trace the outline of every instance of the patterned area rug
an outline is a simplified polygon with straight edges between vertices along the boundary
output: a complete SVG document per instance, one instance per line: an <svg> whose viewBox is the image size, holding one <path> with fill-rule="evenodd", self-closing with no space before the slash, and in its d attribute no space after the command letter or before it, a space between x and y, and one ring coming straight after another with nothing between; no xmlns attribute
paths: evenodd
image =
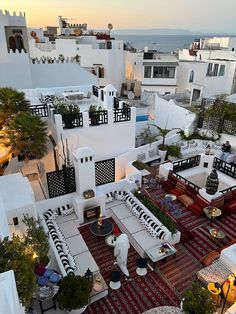
<svg viewBox="0 0 236 314"><path fill-rule="evenodd" d="M187 236L187 242L185 237L183 244L192 255L199 260L204 256L210 252L225 245L231 240L235 238L236 230L236 214L231 214L225 217L216 218L212 225L209 219L204 216L199 217L195 215L184 207L181 203L177 200L173 203L177 210L175 211L171 210L171 208L165 207L168 213L174 220L182 233L186 230L186 231L190 232L193 237L193 239L188 238L188 233ZM164 189L149 189L146 193L156 205L162 208L162 203L164 198L167 193ZM209 230L212 228L221 229L226 235L223 240L216 240L211 236Z"/></svg>
<svg viewBox="0 0 236 314"><path fill-rule="evenodd" d="M147 275L141 277L136 274L136 261L139 256L132 247L129 249L128 260L128 267L132 281L126 281L124 274L121 278L121 288L117 290L111 290L110 287L108 296L88 306L85 313L88 314L110 314L114 313L115 314L137 314L158 306L168 305L179 306L180 302L178 298L173 291L160 276L160 275L148 269ZM89 231L89 224L79 229L91 253L99 266L104 279L109 286L109 276L112 271L116 270L114 263L115 259L113 253L113 249L107 246L104 238L98 239Z"/></svg>

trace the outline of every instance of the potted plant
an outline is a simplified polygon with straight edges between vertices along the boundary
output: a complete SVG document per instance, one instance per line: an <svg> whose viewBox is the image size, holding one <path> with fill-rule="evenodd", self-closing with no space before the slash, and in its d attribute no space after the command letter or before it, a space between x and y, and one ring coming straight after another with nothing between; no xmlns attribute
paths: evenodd
<svg viewBox="0 0 236 314"><path fill-rule="evenodd" d="M33 257L28 254L26 245L19 236L13 236L11 240L6 238L1 242L0 240L0 274L6 271L13 270L14 272L17 289L20 301L23 306L27 308L29 306L35 292L37 288L36 281L36 277L34 273L34 262Z"/></svg>
<svg viewBox="0 0 236 314"><path fill-rule="evenodd" d="M91 125L98 125L99 123L100 116L100 112L102 109L102 107L101 106L97 107L97 105L91 104L89 108L89 117L91 121Z"/></svg>
<svg viewBox="0 0 236 314"><path fill-rule="evenodd" d="M198 282L193 282L191 287L184 292L183 297L183 309L186 314L212 314L215 312L215 308L213 304L213 301L211 297L210 293L206 288L201 286Z"/></svg>
<svg viewBox="0 0 236 314"><path fill-rule="evenodd" d="M179 157L180 156L181 148L179 146L175 145L169 145L167 148L167 158L172 161Z"/></svg>
<svg viewBox="0 0 236 314"><path fill-rule="evenodd" d="M54 102L53 106L55 110L56 113L61 114L63 122L64 122L65 128L73 128L74 126L73 122L76 117L80 112L80 107L77 105L68 103L64 101L58 100Z"/></svg>
<svg viewBox="0 0 236 314"><path fill-rule="evenodd" d="M27 214L25 214L23 220L21 221L25 224L26 228L26 231L23 237L24 244L26 248L26 251L29 255L34 261L35 271L40 275L45 270L45 266L49 265L50 260L48 256L49 246L48 236L45 232L42 226L40 226L38 221L33 217L31 217Z"/></svg>
<svg viewBox="0 0 236 314"><path fill-rule="evenodd" d="M80 276L70 275L68 275L61 280L60 284L60 288L58 293L56 297L58 302L59 306L60 309L69 311L70 313L77 314L81 313L85 310L89 300L89 296L92 288L92 283L90 280Z"/></svg>

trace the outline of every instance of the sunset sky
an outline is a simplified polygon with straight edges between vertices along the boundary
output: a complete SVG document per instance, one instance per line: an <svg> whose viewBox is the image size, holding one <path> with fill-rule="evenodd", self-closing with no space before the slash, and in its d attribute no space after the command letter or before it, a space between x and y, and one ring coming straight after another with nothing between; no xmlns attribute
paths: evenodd
<svg viewBox="0 0 236 314"><path fill-rule="evenodd" d="M67 18L71 18L76 19L71 23L87 23L89 28L95 29L98 28L105 28L110 21L113 25L115 29L134 28L181 28L194 31L226 33L236 33L236 24L235 20L236 4L236 0L200 0L196 1L192 0L149 0L145 1L141 0L42 0L38 1L30 0L0 0L0 9L18 13L21 11L26 13L27 26L32 27L40 27L58 25L57 17L60 15Z"/></svg>

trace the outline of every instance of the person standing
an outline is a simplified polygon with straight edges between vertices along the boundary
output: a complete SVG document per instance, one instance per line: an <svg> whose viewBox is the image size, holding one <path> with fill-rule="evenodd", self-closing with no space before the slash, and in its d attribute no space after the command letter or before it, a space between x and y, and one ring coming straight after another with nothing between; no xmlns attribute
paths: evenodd
<svg viewBox="0 0 236 314"><path fill-rule="evenodd" d="M224 161L226 161L228 156L230 155L231 145L230 146L229 141L226 141L226 143L222 145L222 152L220 158L221 159Z"/></svg>

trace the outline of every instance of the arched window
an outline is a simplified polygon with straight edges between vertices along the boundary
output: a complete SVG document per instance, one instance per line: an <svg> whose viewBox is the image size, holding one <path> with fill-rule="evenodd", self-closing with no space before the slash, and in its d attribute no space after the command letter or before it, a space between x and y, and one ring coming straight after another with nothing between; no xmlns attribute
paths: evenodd
<svg viewBox="0 0 236 314"><path fill-rule="evenodd" d="M24 51L24 45L22 37L20 35L16 35L15 37L16 41L16 50L17 48L20 52L23 48Z"/></svg>
<svg viewBox="0 0 236 314"><path fill-rule="evenodd" d="M194 78L194 72L192 69L189 76L189 82L193 82Z"/></svg>
<svg viewBox="0 0 236 314"><path fill-rule="evenodd" d="M16 41L14 36L10 36L9 39L9 49L13 50L14 53L16 49Z"/></svg>

